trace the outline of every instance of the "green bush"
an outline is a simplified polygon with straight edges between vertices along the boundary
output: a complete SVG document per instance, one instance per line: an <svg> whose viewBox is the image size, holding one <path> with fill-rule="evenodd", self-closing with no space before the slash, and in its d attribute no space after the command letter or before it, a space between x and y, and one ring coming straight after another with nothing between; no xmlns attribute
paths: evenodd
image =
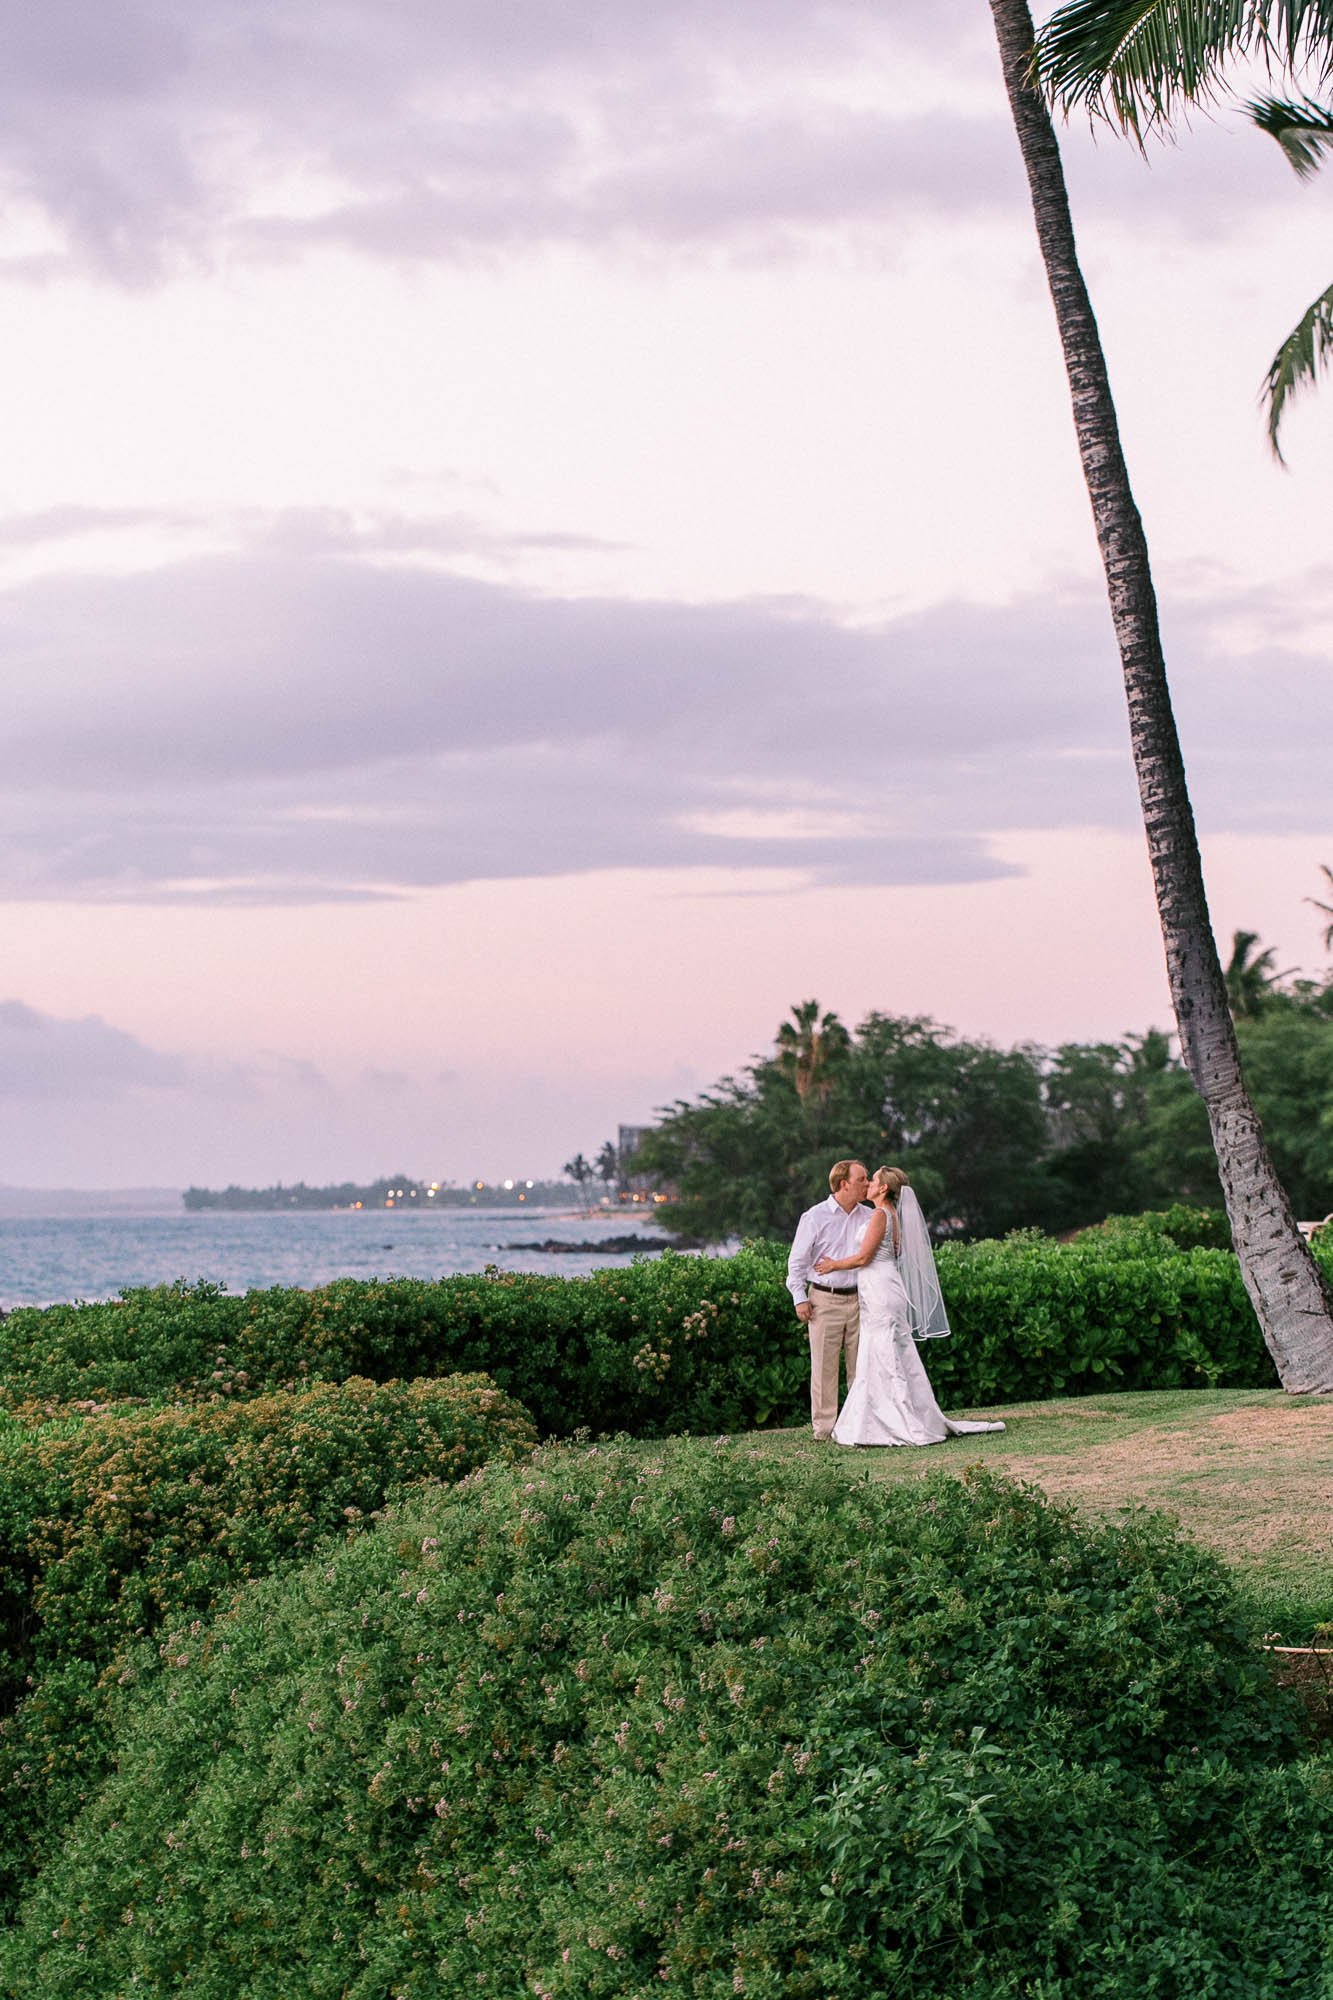
<svg viewBox="0 0 1333 2000"><path fill-rule="evenodd" d="M1160 1246L1078 1240L1069 1244L1027 1239L939 1247L937 1264L954 1338L929 1343L924 1354L933 1383L944 1404L1010 1402L1120 1390L1277 1385L1234 1254L1218 1250L1164 1251Z"/></svg>
<svg viewBox="0 0 1333 2000"><path fill-rule="evenodd" d="M279 1288L231 1298L209 1284L126 1292L117 1302L15 1311L0 1325L0 1400L28 1415L141 1397L211 1402L351 1375L407 1377L482 1371L531 1409L543 1432L567 1435L582 1427L653 1434L755 1427L792 1414L806 1378L805 1341L791 1313L781 1267L765 1252L746 1249L730 1260L676 1254L575 1279L498 1272L440 1280L338 1281L309 1292Z"/></svg>
<svg viewBox="0 0 1333 2000"><path fill-rule="evenodd" d="M134 1292L106 1305L15 1311L0 1327L0 1399L30 1414L139 1396L210 1402L359 1374L377 1379L482 1371L530 1408L542 1434L720 1432L798 1422L808 1407L808 1349L784 1286L786 1246L751 1243L730 1259L675 1254L578 1279L498 1273L438 1280L340 1281L310 1292L278 1289L229 1298L208 1285ZM1159 1227L1057 1243L1034 1232L994 1242L943 1245L937 1257L956 1338L930 1346L927 1363L946 1400L962 1405L1129 1388L1269 1385L1275 1379L1233 1256L1222 1249L1179 1251Z"/></svg>
<svg viewBox="0 0 1333 2000"><path fill-rule="evenodd" d="M1230 1251L1232 1247L1230 1224L1224 1210L1192 1207L1184 1204L1177 1204L1166 1210L1110 1216L1103 1222L1081 1232L1078 1240L1085 1243L1092 1240L1104 1245L1121 1244L1136 1246L1147 1252L1187 1251L1198 1248Z"/></svg>
<svg viewBox="0 0 1333 2000"><path fill-rule="evenodd" d="M170 1619L207 1615L235 1586L309 1554L322 1536L350 1533L369 1513L420 1480L460 1479L492 1456L527 1451L536 1439L529 1415L481 1376L378 1385L358 1379L211 1408L127 1413L51 1423L31 1432L11 1422L0 1431L0 1603L5 1613L0 1768L0 1886L28 1866L28 1851L58 1829L99 1777L106 1759L106 1690L124 1670L126 1648Z"/></svg>
<svg viewBox="0 0 1333 2000"><path fill-rule="evenodd" d="M163 1396L186 1382L200 1395L245 1392L263 1385L236 1381L235 1351L243 1333L249 1296L228 1296L220 1286L204 1280L193 1286L181 1283L124 1291L117 1301L15 1308L0 1321L0 1392L6 1407L31 1417L41 1415L41 1405L92 1405Z"/></svg>
<svg viewBox="0 0 1333 2000"><path fill-rule="evenodd" d="M1302 1760L1293 1716L1256 1653L1220 1565L1148 1517L1092 1529L1026 1490L987 1478L884 1488L817 1457L784 1467L741 1447L695 1443L657 1448L548 1449L523 1468L490 1467L444 1496L419 1496L334 1555L255 1585L207 1629L173 1629L123 1704L117 1767L40 1878L0 1951L5 1990L31 1999L428 2000L476 1992L552 2000L644 2000L655 1994L760 2000L999 2000L1306 1999L1320 1990L1328 1923L1333 1804L1323 1766Z"/></svg>

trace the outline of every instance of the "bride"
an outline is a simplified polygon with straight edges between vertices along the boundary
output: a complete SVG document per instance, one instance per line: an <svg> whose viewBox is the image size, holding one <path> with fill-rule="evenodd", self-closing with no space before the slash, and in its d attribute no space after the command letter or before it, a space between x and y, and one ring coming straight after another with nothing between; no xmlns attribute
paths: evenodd
<svg viewBox="0 0 1333 2000"><path fill-rule="evenodd" d="M871 1179L868 1194L874 1209L855 1255L844 1259L822 1258L814 1268L819 1276L839 1270L856 1270L860 1303L860 1337L856 1373L834 1427L833 1439L841 1445L929 1445L952 1436L1004 1431L1004 1423L948 1419L938 1408L915 1341L950 1334L922 1210L902 1170L881 1167Z"/></svg>

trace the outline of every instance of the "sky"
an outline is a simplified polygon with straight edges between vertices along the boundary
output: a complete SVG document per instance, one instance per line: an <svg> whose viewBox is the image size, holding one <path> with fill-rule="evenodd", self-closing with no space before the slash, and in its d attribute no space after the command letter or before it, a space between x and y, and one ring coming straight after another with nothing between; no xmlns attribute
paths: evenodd
<svg viewBox="0 0 1333 2000"><path fill-rule="evenodd" d="M1054 330L983 0L273 0L54 0L7 12L0 94L0 608L4 789L0 796L0 1185L84 1187L542 1175L763 1054L792 1004L919 1015L1001 1044L1118 1038L1171 1020L1113 643ZM1333 862L1326 762L1333 718L1333 386L1292 406L1284 471L1267 455L1256 390L1279 338L1326 283L1332 177L1300 184L1272 145L1223 109L1148 157L1079 123L1061 131L1076 224L1149 541L1217 936L1257 929L1286 966L1323 970L1320 864Z"/></svg>

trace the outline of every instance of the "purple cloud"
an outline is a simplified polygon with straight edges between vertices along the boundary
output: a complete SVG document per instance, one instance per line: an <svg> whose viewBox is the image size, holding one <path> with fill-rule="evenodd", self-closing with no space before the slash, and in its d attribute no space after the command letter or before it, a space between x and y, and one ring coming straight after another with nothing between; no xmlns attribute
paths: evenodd
<svg viewBox="0 0 1333 2000"><path fill-rule="evenodd" d="M0 1099L105 1096L130 1088L175 1089L190 1081L190 1067L180 1059L154 1051L131 1034L110 1026L98 1016L66 1021L38 1011L15 999L0 1001Z"/></svg>
<svg viewBox="0 0 1333 2000"><path fill-rule="evenodd" d="M872 224L882 252L902 227L942 213L1024 213L1024 193L984 11L955 0L925 8L863 0L675 0L675 4L494 0L345 0L334 10L297 0L268 15L239 0L183 9L155 0L127 0L112 13L88 0L55 0L15 14L0 81L0 185L56 223L73 262L134 284L218 252L284 257L327 242L394 259L457 257L538 242L720 247L773 255L812 230ZM1289 192L1276 149L1204 135L1149 173L1129 150L1108 142L1094 157L1086 132L1073 126L1066 142L1081 205L1202 221ZM866 107L862 82L884 78L884 112ZM298 209L284 202L283 188L296 175L304 192ZM44 277L61 262L46 252L25 267Z"/></svg>
<svg viewBox="0 0 1333 2000"><path fill-rule="evenodd" d="M1138 823L1119 676L1104 607L1095 594L1049 594L997 608L953 602L870 629L850 629L817 605L777 601L696 605L557 598L428 569L290 551L278 543L135 575L43 578L0 597L0 642L10 667L4 752L11 780L0 806L0 885L9 896L289 902L392 895L437 882L621 868L748 867L820 882L976 880L1004 872L988 843L1005 829ZM1234 608L1216 590L1174 612L1169 650L1197 809L1207 830L1321 829L1327 792L1319 746L1333 721L1328 679L1280 627L1266 631L1251 593ZM1260 639L1237 653L1228 634L1239 616Z"/></svg>

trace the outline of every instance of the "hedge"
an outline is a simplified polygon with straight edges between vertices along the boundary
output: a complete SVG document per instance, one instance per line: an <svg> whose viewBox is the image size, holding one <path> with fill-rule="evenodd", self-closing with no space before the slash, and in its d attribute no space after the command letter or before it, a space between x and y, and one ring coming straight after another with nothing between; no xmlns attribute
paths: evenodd
<svg viewBox="0 0 1333 2000"><path fill-rule="evenodd" d="M61 1826L105 1764L107 1690L125 1670L126 1648L170 1619L205 1616L238 1585L308 1555L323 1537L351 1533L367 1516L419 1480L459 1480L490 1458L529 1451L536 1437L528 1414L481 1376L380 1385L357 1379L210 1408L172 1409L66 1420L31 1431L11 1421L0 1432L0 1605L5 1619L0 1731L0 1874L11 1882L28 1864L29 1849Z"/></svg>
<svg viewBox="0 0 1333 2000"><path fill-rule="evenodd" d="M530 1408L543 1435L711 1433L798 1422L808 1407L808 1352L784 1286L785 1246L754 1244L728 1259L676 1254L575 1279L502 1273L437 1280L339 1281L309 1292L281 1288L232 1298L208 1283L133 1291L108 1304L14 1310L0 1327L0 1400L29 1416L141 1397L220 1402L319 1380L427 1376L482 1371ZM927 1365L947 1407L1139 1388L1268 1386L1276 1380L1232 1254L1219 1249L1177 1250L1171 1237L1150 1228L1059 1243L1032 1233L995 1242L945 1245L936 1253L955 1338L929 1346Z"/></svg>
<svg viewBox="0 0 1333 2000"><path fill-rule="evenodd" d="M964 1246L942 1245L936 1261L954 1337L929 1343L923 1353L937 1393L944 1402L1017 1402L1116 1390L1276 1386L1276 1378L1233 1253L1203 1248L1178 1253L1080 1240L1067 1244L1027 1237Z"/></svg>
<svg viewBox="0 0 1333 2000"><path fill-rule="evenodd" d="M1232 1250L1232 1239L1229 1221L1224 1210L1193 1207L1185 1204L1176 1204L1166 1210L1114 1215L1080 1233L1078 1239L1083 1244L1123 1245L1140 1249L1181 1250L1200 1248Z"/></svg>
<svg viewBox="0 0 1333 2000"><path fill-rule="evenodd" d="M530 1408L544 1432L712 1430L762 1424L788 1411L801 1370L790 1365L802 1346L772 1254L747 1249L731 1260L676 1255L575 1279L498 1272L438 1280L337 1281L309 1292L280 1288L233 1297L206 1283L130 1291L111 1303L14 1310L0 1326L0 1398L29 1416L139 1397L218 1401L355 1374L376 1379L482 1371Z"/></svg>
<svg viewBox="0 0 1333 2000"><path fill-rule="evenodd" d="M861 1482L819 1456L783 1466L742 1447L693 1442L660 1448L548 1448L526 1467L492 1467L440 1498L419 1497L329 1558L257 1584L214 1624L164 1636L158 1669L126 1698L117 1763L0 1945L4 1989L29 1999L418 2000L473 1993L573 2000L749 1996L749 2000L1019 2000L1297 1999L1322 1991L1333 1857L1333 1803L1322 1764L1302 1759L1294 1717L1256 1650L1220 1564L1150 1517L1095 1528L1006 1481L932 1478L905 1488Z"/></svg>

